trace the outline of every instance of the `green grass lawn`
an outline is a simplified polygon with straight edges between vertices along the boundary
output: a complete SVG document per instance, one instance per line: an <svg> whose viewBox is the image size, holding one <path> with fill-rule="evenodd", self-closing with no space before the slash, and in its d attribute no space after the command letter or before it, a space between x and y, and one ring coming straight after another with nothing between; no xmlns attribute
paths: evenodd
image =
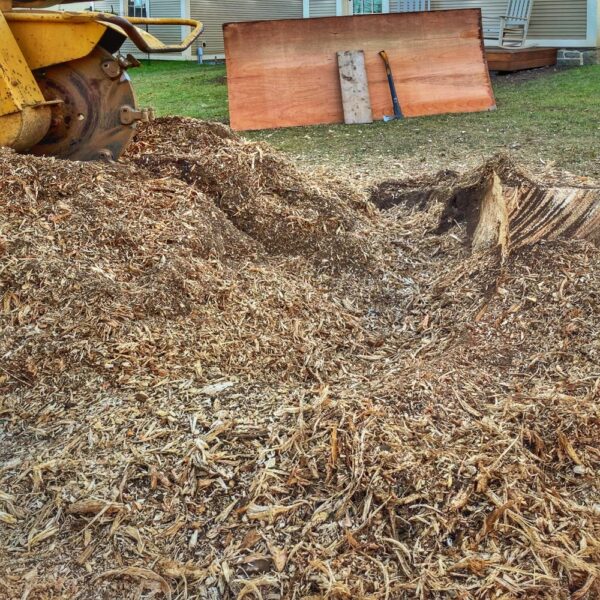
<svg viewBox="0 0 600 600"><path fill-rule="evenodd" d="M247 133L247 137L265 141L310 163L345 167L376 176L392 173L402 174L423 170L469 166L498 151L507 151L535 169L551 163L578 173L596 177L600 175L600 66L543 72L530 78L515 76L493 78L498 110L491 112L416 118L385 124L380 122L365 126L337 125L294 128ZM227 122L228 114L225 69L223 65L198 65L194 63L153 61L131 72L141 104L155 106L158 115L184 115Z"/></svg>
<svg viewBox="0 0 600 600"><path fill-rule="evenodd" d="M142 67L129 71L135 86L136 94L141 105L154 107L159 115L173 115L188 116L210 120L227 121L228 114L227 90L224 65L204 65L200 66L195 63L180 61L142 61Z"/></svg>

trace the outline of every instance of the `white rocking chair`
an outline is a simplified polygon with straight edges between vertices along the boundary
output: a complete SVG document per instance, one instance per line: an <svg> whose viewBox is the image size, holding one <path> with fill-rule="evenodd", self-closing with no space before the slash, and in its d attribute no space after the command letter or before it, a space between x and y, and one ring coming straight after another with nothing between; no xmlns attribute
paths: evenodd
<svg viewBox="0 0 600 600"><path fill-rule="evenodd" d="M498 18L488 17L483 17L484 39L496 39L500 47L519 47L524 46L527 36L533 4L533 0L509 0L505 15Z"/></svg>

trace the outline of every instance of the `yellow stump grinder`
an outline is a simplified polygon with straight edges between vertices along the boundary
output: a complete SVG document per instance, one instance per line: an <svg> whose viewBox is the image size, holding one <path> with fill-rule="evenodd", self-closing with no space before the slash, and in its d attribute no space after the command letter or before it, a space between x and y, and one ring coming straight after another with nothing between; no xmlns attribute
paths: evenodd
<svg viewBox="0 0 600 600"><path fill-rule="evenodd" d="M137 122L148 119L152 112L138 108L127 70L140 64L130 54L126 59L118 52L128 37L142 53L180 52L189 47L202 31L202 23L187 19L124 18L117 15L92 12L63 12L43 10L57 3L50 0L0 0L0 145L40 155L49 155L76 160L116 159L121 155L134 133ZM171 25L177 27L187 26L191 28L189 35L177 46L167 46L138 26Z"/></svg>

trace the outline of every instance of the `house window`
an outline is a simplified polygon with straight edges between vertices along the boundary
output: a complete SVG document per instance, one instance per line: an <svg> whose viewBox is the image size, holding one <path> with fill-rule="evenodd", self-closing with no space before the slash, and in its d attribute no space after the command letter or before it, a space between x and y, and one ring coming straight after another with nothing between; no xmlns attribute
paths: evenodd
<svg viewBox="0 0 600 600"><path fill-rule="evenodd" d="M147 0L128 0L128 16L131 17L144 17L144 18L148 16L147 4Z"/></svg>
<svg viewBox="0 0 600 600"><path fill-rule="evenodd" d="M366 14L375 14L383 12L383 0L353 0L353 15Z"/></svg>

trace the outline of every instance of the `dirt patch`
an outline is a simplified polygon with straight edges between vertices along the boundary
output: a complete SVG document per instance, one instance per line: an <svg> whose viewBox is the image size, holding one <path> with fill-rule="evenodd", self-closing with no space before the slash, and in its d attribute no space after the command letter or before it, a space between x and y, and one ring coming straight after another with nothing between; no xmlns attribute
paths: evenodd
<svg viewBox="0 0 600 600"><path fill-rule="evenodd" d="M245 143L224 127L185 120L165 120L141 132L123 165L77 164L0 152L0 382L3 392L0 409L0 597L15 598L370 598L525 597L590 599L597 597L600 559L599 339L600 251L570 227L553 228L534 216L553 201L556 180L529 209L531 180L517 168L497 159L468 174L440 174L428 182L389 182L373 196L381 211L344 183L301 172L266 146ZM528 209L528 243L472 245L478 228L504 214L497 207L508 206L507 235L510 242L518 207ZM505 204L517 188L523 202Z"/></svg>
<svg viewBox="0 0 600 600"><path fill-rule="evenodd" d="M210 83L217 85L226 85L227 83L227 77L225 76L219 76L221 77L217 77L211 80Z"/></svg>
<svg viewBox="0 0 600 600"><path fill-rule="evenodd" d="M537 80L546 77L554 75L566 69L554 66L546 67L532 69L528 69L515 72L491 72L492 78L512 83L524 83Z"/></svg>

